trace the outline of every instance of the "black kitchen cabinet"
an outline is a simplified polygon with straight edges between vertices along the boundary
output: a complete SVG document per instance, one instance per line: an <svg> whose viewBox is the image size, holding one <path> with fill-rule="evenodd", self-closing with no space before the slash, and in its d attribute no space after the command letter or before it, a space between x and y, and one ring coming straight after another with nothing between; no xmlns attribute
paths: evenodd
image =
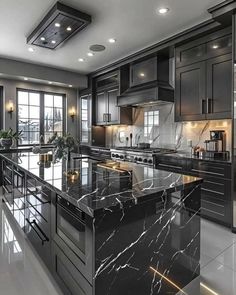
<svg viewBox="0 0 236 295"><path fill-rule="evenodd" d="M182 157L181 158L173 156L163 155L165 156L156 156L155 163L156 163L155 168L172 172L195 176L203 178L203 183L201 187L201 216L209 219L221 224L225 225L229 227L232 223L231 204L231 190L232 182L231 163L224 163L194 159L190 159Z"/></svg>
<svg viewBox="0 0 236 295"><path fill-rule="evenodd" d="M92 284L93 262L93 240L92 219L86 215L78 208L74 206L58 195L52 205L52 214L54 217L52 221L52 232L53 240L64 252L70 261L71 260L75 264L78 271L82 273L85 278Z"/></svg>
<svg viewBox="0 0 236 295"><path fill-rule="evenodd" d="M114 88L116 89L111 89L100 92L97 93L96 98L96 125L107 125L128 124L126 125L132 124L132 109L127 107L121 108L123 107L118 107L117 104L118 88Z"/></svg>
<svg viewBox="0 0 236 295"><path fill-rule="evenodd" d="M221 56L176 69L176 74L175 113L175 121L182 121L205 120L222 119L232 118L231 104L232 66L232 59L231 54L227 54Z"/></svg>
<svg viewBox="0 0 236 295"><path fill-rule="evenodd" d="M175 121L213 120L216 119L228 119L232 118L231 94L232 76L232 43L231 28L227 28L222 30L178 47L175 49L176 65L175 117Z"/></svg>
<svg viewBox="0 0 236 295"><path fill-rule="evenodd" d="M206 118L206 82L206 66L205 62L200 62L184 67L176 69L176 76L175 99L175 120L178 121L203 120Z"/></svg>
<svg viewBox="0 0 236 295"><path fill-rule="evenodd" d="M177 68L189 65L201 61L205 61L211 58L227 54L232 52L232 40L231 27L213 33L208 35L180 46L176 47L175 51L175 55L176 67Z"/></svg>
<svg viewBox="0 0 236 295"><path fill-rule="evenodd" d="M52 265L53 271L53 275L56 280L61 288L64 294L77 295L93 295L92 287L78 270L75 266L73 259L72 262L57 244L53 242L52 247L52 257L53 261Z"/></svg>
<svg viewBox="0 0 236 295"><path fill-rule="evenodd" d="M141 61L131 64L130 69L130 87L136 86L142 84L150 82L157 80L157 56L155 56L142 61Z"/></svg>
<svg viewBox="0 0 236 295"><path fill-rule="evenodd" d="M97 93L96 98L96 124L99 125L103 125L107 123L108 105L107 96L105 92L100 92L102 93Z"/></svg>
<svg viewBox="0 0 236 295"><path fill-rule="evenodd" d="M231 91L232 93L232 58L231 54L227 54L211 59L207 61L207 116L206 114L207 119L214 119L231 118L232 116Z"/></svg>

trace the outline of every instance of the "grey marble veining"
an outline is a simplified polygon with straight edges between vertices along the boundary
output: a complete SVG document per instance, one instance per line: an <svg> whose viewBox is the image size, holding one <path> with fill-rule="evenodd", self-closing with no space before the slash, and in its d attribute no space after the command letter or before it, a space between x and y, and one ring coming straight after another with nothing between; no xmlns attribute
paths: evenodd
<svg viewBox="0 0 236 295"><path fill-rule="evenodd" d="M133 133L133 144L134 146L141 142L146 142L151 144L151 147L158 147L175 149L190 152L190 148L188 146L188 140L192 140L192 146L199 146L205 148L205 144L204 141L210 137L210 130L225 130L226 134L226 150L231 151L231 120L220 120L188 122L174 122L174 104L168 103L163 105L141 108L135 108L133 111L133 125L129 126L114 126L106 127L106 146L125 146L126 144L125 137L129 137L129 133ZM150 135L146 137L144 135L144 111L159 110L159 125L152 128ZM124 135L123 138L120 134Z"/></svg>

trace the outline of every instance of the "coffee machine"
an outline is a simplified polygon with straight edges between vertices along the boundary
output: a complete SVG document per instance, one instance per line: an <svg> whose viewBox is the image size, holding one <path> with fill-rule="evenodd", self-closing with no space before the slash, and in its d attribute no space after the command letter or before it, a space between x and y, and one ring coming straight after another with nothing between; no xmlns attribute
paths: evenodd
<svg viewBox="0 0 236 295"><path fill-rule="evenodd" d="M217 158L227 158L229 154L230 153L226 151L226 132L223 130L214 130L210 131L210 139L205 141L206 147L206 153L208 157Z"/></svg>

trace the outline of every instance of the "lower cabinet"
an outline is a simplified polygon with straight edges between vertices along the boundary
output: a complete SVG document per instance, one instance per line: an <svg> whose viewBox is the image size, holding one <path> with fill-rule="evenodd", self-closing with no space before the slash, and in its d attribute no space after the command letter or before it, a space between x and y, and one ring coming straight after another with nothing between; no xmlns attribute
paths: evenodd
<svg viewBox="0 0 236 295"><path fill-rule="evenodd" d="M92 286L88 282L78 270L71 260L69 259L55 242L52 242L52 255L53 263L52 261L53 275L58 283L62 290L65 295L92 295Z"/></svg>
<svg viewBox="0 0 236 295"><path fill-rule="evenodd" d="M52 214L53 218L52 223L52 236L54 241L64 252L69 259L74 262L78 270L82 273L86 280L92 284L93 280L93 237L92 218L90 218L77 208L63 198L56 196L55 203L52 207Z"/></svg>
<svg viewBox="0 0 236 295"><path fill-rule="evenodd" d="M227 226L231 226L232 222L232 214L231 209L232 205L231 196L231 188L232 184L231 175L231 164L229 163L209 161L194 159L181 158L165 155L156 158L156 168L158 169L175 172L176 173L186 174L203 178L204 181L201 187L201 216L208 218L214 221Z"/></svg>

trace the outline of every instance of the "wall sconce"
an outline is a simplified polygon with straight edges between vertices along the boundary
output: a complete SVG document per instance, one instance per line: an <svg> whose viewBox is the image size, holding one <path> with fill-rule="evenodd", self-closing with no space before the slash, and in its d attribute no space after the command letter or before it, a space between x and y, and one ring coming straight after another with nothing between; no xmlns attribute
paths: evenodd
<svg viewBox="0 0 236 295"><path fill-rule="evenodd" d="M76 112L75 107L72 107L69 113L72 120L73 123L76 115Z"/></svg>
<svg viewBox="0 0 236 295"><path fill-rule="evenodd" d="M14 110L14 106L12 101L9 101L7 106L7 110L10 115L10 116L12 120L12 114Z"/></svg>

